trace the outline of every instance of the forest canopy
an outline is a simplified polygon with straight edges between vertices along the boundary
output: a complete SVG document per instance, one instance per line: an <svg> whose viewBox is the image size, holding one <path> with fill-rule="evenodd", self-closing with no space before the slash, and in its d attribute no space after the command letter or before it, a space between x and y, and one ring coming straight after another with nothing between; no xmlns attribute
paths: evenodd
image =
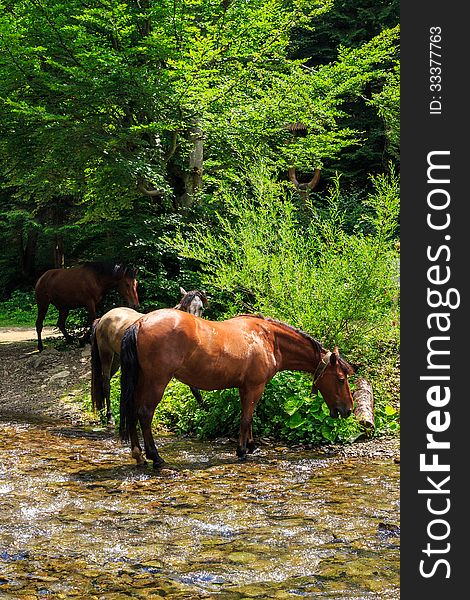
<svg viewBox="0 0 470 600"><path fill-rule="evenodd" d="M159 239L179 221L189 222L202 213L209 223L218 207L217 193L221 186L245 184L246 171L261 159L280 180L287 180L289 169L294 167L297 179L309 182L315 169L321 169L320 191L338 171L348 192L368 187L368 174L386 171L390 160L398 161L398 3L347 2L292 0L158 0L84 2L80 0L2 0L1 4L0 39L0 191L1 197L0 236L7 251L2 261L1 283L7 295L17 286L30 286L46 267L66 265L106 255L143 263L160 284L186 268ZM302 123L302 136L289 126Z"/></svg>

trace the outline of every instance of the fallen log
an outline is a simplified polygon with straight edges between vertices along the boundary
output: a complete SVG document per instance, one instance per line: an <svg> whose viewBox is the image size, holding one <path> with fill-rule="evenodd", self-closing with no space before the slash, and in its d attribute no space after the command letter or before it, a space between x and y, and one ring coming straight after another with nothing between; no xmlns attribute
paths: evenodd
<svg viewBox="0 0 470 600"><path fill-rule="evenodd" d="M374 403L372 387L370 383L364 378L360 377L355 381L356 388L353 393L354 405L354 415L357 421L370 432L374 429Z"/></svg>

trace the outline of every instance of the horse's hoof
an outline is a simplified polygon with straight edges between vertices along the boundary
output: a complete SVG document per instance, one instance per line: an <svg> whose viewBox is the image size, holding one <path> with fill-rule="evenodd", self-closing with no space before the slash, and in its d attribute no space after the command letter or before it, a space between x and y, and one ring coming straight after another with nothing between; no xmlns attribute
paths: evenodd
<svg viewBox="0 0 470 600"><path fill-rule="evenodd" d="M153 469L158 470L164 467L166 463L163 459L159 458L161 459L155 460L153 462Z"/></svg>
<svg viewBox="0 0 470 600"><path fill-rule="evenodd" d="M237 446L236 453L239 459L243 459L246 458L247 449L245 447Z"/></svg>
<svg viewBox="0 0 470 600"><path fill-rule="evenodd" d="M140 468L142 467L146 467L148 464L149 463L145 460L143 460L141 461L136 463L136 466Z"/></svg>
<svg viewBox="0 0 470 600"><path fill-rule="evenodd" d="M236 453L240 462L242 462L246 461L247 458L246 453L247 455L246 449L241 449L243 448L238 447L236 451Z"/></svg>

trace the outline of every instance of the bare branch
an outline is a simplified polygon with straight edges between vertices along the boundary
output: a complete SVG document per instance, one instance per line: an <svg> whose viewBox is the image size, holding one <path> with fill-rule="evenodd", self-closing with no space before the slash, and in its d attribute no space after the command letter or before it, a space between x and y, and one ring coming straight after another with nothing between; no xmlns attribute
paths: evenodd
<svg viewBox="0 0 470 600"><path fill-rule="evenodd" d="M289 179L293 184L297 191L303 196L305 196L316 187L320 179L320 169L316 168L314 172L313 178L307 183L299 183L296 174L296 168L292 167L288 169L288 175Z"/></svg>
<svg viewBox="0 0 470 600"><path fill-rule="evenodd" d="M164 195L164 191L153 188L154 189L147 189L142 180L138 182L137 187L140 192L150 197L155 197L162 196Z"/></svg>

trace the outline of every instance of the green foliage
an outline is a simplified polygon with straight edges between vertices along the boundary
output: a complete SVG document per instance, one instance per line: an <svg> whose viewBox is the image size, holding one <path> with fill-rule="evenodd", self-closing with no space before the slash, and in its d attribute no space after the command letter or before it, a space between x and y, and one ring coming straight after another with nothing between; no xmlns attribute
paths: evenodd
<svg viewBox="0 0 470 600"><path fill-rule="evenodd" d="M177 195L176 182L183 182L191 147L189 131L196 121L204 138L207 183L230 177L257 148L282 171L295 162L297 168L310 168L332 160L362 135L354 125L340 124L346 102L361 95L373 82L379 90L396 56L397 30L379 31L360 48L347 49L343 39L336 64L311 68L289 56L293 31L311 30L312 24L322 19L332 4L329 0L285 2L281 0L237 0L227 3L190 2L129 3L107 0L97 8L76 0L64 4L59 0L32 3L15 0L6 3L0 24L1 69L4 76L0 85L0 114L2 121L0 159L8 176L5 183L20 202L33 198L38 207L69 200L90 219L115 219L138 200L141 182L160 190L159 204ZM299 120L310 128L305 140L292 139L285 126Z"/></svg>
<svg viewBox="0 0 470 600"><path fill-rule="evenodd" d="M379 116L384 120L385 126L385 131L388 141L387 153L396 160L399 156L400 136L400 64L397 64L392 72L388 73L383 88L371 97L370 104L375 107Z"/></svg>
<svg viewBox="0 0 470 600"><path fill-rule="evenodd" d="M37 316L37 311L34 293L18 290L12 293L9 299L0 303L0 326L4 327L13 326L24 326L33 327ZM53 326L57 323L58 313L52 306L43 325L48 326Z"/></svg>
<svg viewBox="0 0 470 600"><path fill-rule="evenodd" d="M333 0L331 8L313 21L310 27L294 30L291 38L290 51L291 56L296 59L307 59L310 65L315 65L331 63L337 58L339 46L357 48L385 29L392 28L399 22L400 12L400 6L398 0L381 1L373 0Z"/></svg>
<svg viewBox="0 0 470 600"><path fill-rule="evenodd" d="M332 8L311 22L311 27L293 29L289 52L291 57L300 60L309 67L316 67L342 61L338 57L346 48L354 51L362 47L368 48L371 41L385 31L396 31L396 27L399 22L400 6L397 0L378 1L374 0L333 0ZM360 143L343 151L339 161L326 163L322 174L329 177L334 170L340 172L351 185L366 185L367 173L382 171L390 157L398 164L399 158L390 139L388 117L374 100L382 95L382 89L388 85L388 74L383 81L379 73L375 73L376 79L365 84L360 94L350 98L343 108L345 114L341 121L341 127L362 131ZM398 51L398 40L391 43ZM377 53L372 49L371 58ZM368 71L361 66L361 70Z"/></svg>
<svg viewBox="0 0 470 600"><path fill-rule="evenodd" d="M334 419L329 416L329 411L320 394L314 398L310 395L311 379L304 374L293 372L281 372L268 384L257 408L253 421L253 430L256 439L269 438L288 443L301 444L349 443L366 434L352 416L347 419ZM237 440L240 424L240 403L238 391L234 389L209 392L202 392L204 407L199 405L187 386L173 379L169 384L155 414L154 423L155 429L167 429L179 434L195 435L201 439L213 439L220 436L226 436ZM399 430L399 412L378 393L375 398L375 435L392 434ZM119 375L113 378L111 386L112 410L116 423L119 424Z"/></svg>
<svg viewBox="0 0 470 600"><path fill-rule="evenodd" d="M200 261L203 272L202 281L212 288L231 293L233 301L226 314L232 314L247 308L287 322L308 332L330 347L337 345L345 352L357 355L362 350L365 334L370 330L388 329L394 307L394 298L398 296L398 260L394 246L399 206L398 181L394 174L372 178L375 190L367 199L367 210L354 233L348 233L343 226L344 214L337 209L340 190L338 182L331 188L327 208L320 217L314 205L310 206L310 222L302 229L295 205L282 186L273 182L261 166L250 175L253 197L246 190L233 193L226 189L224 196L226 215L218 214L216 225L210 230L201 223L194 224L188 231L167 239L182 256Z"/></svg>

